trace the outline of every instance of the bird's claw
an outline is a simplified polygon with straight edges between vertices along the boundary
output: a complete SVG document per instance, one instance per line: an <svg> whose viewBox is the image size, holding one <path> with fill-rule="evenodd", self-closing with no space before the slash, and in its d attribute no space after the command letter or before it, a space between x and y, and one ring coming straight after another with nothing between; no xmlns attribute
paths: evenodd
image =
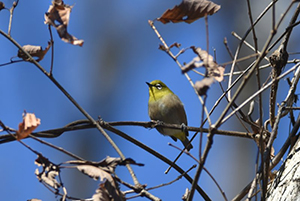
<svg viewBox="0 0 300 201"><path fill-rule="evenodd" d="M181 129L183 132L187 132L187 124L186 126L183 122L181 125Z"/></svg>

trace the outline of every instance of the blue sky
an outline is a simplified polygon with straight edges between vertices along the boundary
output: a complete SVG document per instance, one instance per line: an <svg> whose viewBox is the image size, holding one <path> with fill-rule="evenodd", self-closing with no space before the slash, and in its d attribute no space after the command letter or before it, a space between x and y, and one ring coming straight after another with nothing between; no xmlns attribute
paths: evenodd
<svg viewBox="0 0 300 201"><path fill-rule="evenodd" d="M165 53L158 49L160 42L146 21L158 17L167 9L179 3L179 0L165 1L97 1L64 1L73 6L68 32L85 41L83 47L74 46L62 42L54 30L54 77L95 120L100 116L106 121L149 121L147 112L148 88L145 82L159 79L165 82L173 92L177 94L184 103L190 126L199 126L202 108L196 95L174 61ZM42 123L37 131L57 128L84 117L58 89L36 67L29 63L22 62L16 64L0 67L0 108L0 120L8 126L14 128L22 121L22 114L24 110L35 113ZM205 166L217 180L230 199L242 189L253 177L257 150L254 141L247 139L238 139L233 137L215 136L214 143ZM38 198L44 201L58 199L36 179L34 172L37 167L34 162L37 156L17 142L0 145L0 159L2 163L0 170L1 200L22 200ZM230 7L219 1L214 1L222 5L221 11L209 18L209 52L216 48L218 64L230 60L222 41L227 36L229 46L234 50L238 41L231 36L231 30L239 31L241 36L249 26L245 3ZM47 27L44 23L44 14L48 9L50 1L21 0L15 11L12 27L12 37L22 45L31 44L46 47L49 36ZM47 141L74 153L89 160L99 161L108 156L119 157L101 134L94 129L65 133L57 139L44 139ZM108 132L111 137L121 149L126 157L132 158L146 166L133 168L141 184L146 184L150 187L169 182L180 175L172 169L168 175L163 174L168 165L136 146L116 135ZM206 49L206 42L204 18L190 24L163 24L156 22L156 27L169 45L178 41L184 48L193 45ZM167 145L170 141L181 148L181 143L172 141L172 139L161 135L156 131L138 127L124 126L119 129L172 160L177 156L178 151ZM62 177L69 194L77 197L90 198L96 190L98 183L73 170L63 170ZM163 200L180 200L186 189L191 186L184 178L173 184L150 192ZM58 163L73 159L65 155L30 139L25 139L26 143L52 161ZM199 184L213 200L220 200L222 196L215 185L205 172L201 173ZM4 63L17 54L17 49L5 37L0 37L0 63ZM216 82L209 91L207 107L211 108L221 91ZM126 182L133 183L126 167L118 167L115 172ZM186 170L196 162L184 154L177 163ZM0 11L0 29L6 31L8 26L9 12ZM233 117L221 129L244 131ZM275 151L290 129L286 126L282 126L280 135L275 143ZM264 36L270 32L270 27L260 24L262 38L259 39L259 46L263 46ZM195 56L190 51L178 58L181 63L188 62ZM48 71L51 63L49 52L40 63ZM195 138L194 147L191 153L198 158L199 138ZM216 120L226 102L223 101L216 113L212 117L212 121ZM201 79L197 74L189 73L194 82ZM263 7L254 7L254 15L258 15ZM3 2L9 7L13 2L8 0ZM239 13L238 6L246 11ZM228 10L235 9L234 16ZM268 101L268 92L263 97ZM287 121L283 121L280 125L287 125ZM147 198L137 198L134 200L144 200ZM202 199L196 193L196 199ZM204 144L206 141L206 134L204 134ZM193 177L195 170L189 174ZM247 91L256 89L249 87ZM284 85L280 90L285 91ZM223 84L227 83L226 77ZM283 92L279 97L284 97Z"/></svg>

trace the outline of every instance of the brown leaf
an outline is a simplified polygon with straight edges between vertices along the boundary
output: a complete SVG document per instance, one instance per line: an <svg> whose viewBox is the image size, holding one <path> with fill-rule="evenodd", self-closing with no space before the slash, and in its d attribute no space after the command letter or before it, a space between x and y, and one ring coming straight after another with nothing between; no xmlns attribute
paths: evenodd
<svg viewBox="0 0 300 201"><path fill-rule="evenodd" d="M5 9L5 4L4 3L0 1L0 11L3 9Z"/></svg>
<svg viewBox="0 0 300 201"><path fill-rule="evenodd" d="M221 82L223 79L223 77L225 69L224 67L220 66L214 61L213 57L206 52L207 51L200 49L202 48L197 48L193 46L192 47L191 47L196 54L197 54L200 60L203 61L203 65L207 70L207 76L210 77L214 77L215 80L219 82Z"/></svg>
<svg viewBox="0 0 300 201"><path fill-rule="evenodd" d="M25 115L23 115L23 122L19 124L19 129L16 134L17 136L17 140L20 140L25 138L37 128L40 124L41 123L39 118L36 118L35 114L31 113L25 113Z"/></svg>
<svg viewBox="0 0 300 201"><path fill-rule="evenodd" d="M55 23L56 20L59 24L63 24L67 26L69 22L71 10L72 10L72 6L67 5L62 2L64 1L58 1L56 2L52 2L52 5L50 5L48 10L46 14L45 15L45 24L49 24L55 27L57 26Z"/></svg>
<svg viewBox="0 0 300 201"><path fill-rule="evenodd" d="M221 6L207 0L183 0L181 4L180 5L176 5L173 9L169 9L164 12L161 17L156 20L163 22L161 23L165 24L170 22L170 21L174 23L182 22L191 23L198 19L207 15L211 15L215 13L219 10Z"/></svg>
<svg viewBox="0 0 300 201"><path fill-rule="evenodd" d="M124 165L130 163L136 163L131 159L127 159L123 160L119 158L107 157L107 158L101 161L96 163L92 162L78 161L70 161L65 163L73 164L77 164L75 167L83 173L96 180L101 179L99 180L103 182L98 186L100 187L96 190L96 194L93 195L93 200L99 200L103 201L110 200L121 201L125 200L124 194L120 191L119 186L116 180L114 174L115 176L114 170L117 165Z"/></svg>
<svg viewBox="0 0 300 201"><path fill-rule="evenodd" d="M49 186L57 190L61 186L59 182L54 178L59 175L59 171L60 171L58 166L54 164L42 155L38 155L38 157L35 161L35 164L39 166L42 166L43 170L40 172L38 168L37 170L36 168L35 173L39 181L46 183Z"/></svg>
<svg viewBox="0 0 300 201"><path fill-rule="evenodd" d="M106 158L98 162L94 162L78 161L77 160L73 161L69 161L65 162L65 164L82 165L92 165L96 167L98 167L107 172L110 173L114 174L115 169L118 165L123 166L127 164L130 164L140 166L144 166L144 164L138 163L136 163L133 159L129 158L127 158L123 160L120 158L111 157L107 156ZM91 175L88 176L94 177L93 174L95 174L91 172ZM100 174L97 175L100 177Z"/></svg>
<svg viewBox="0 0 300 201"><path fill-rule="evenodd" d="M206 95L207 91L210 87L211 83L212 85L214 81L213 77L207 77L203 78L201 81L197 81L195 84L195 88L200 96L205 95Z"/></svg>
<svg viewBox="0 0 300 201"><path fill-rule="evenodd" d="M65 25L60 25L56 27L58 33L61 39L65 42L70 43L74 45L77 45L82 46L84 42L83 40L80 40L75 37L71 35L67 32L67 26Z"/></svg>
<svg viewBox="0 0 300 201"><path fill-rule="evenodd" d="M48 51L51 46L51 44L52 43L48 42L48 46L43 50L41 46L25 45L24 44L23 49L29 53L32 57L37 57L39 58L35 61L39 61L38 62L42 60ZM18 50L18 55L17 55L18 57L24 59L22 60L28 61L28 59L27 55L26 55L20 50Z"/></svg>
<svg viewBox="0 0 300 201"><path fill-rule="evenodd" d="M73 6L70 6L63 3L63 1L55 0L50 6L47 13L45 15L45 24L48 24L54 27L57 31L60 37L63 41L71 44L76 45L82 46L84 42L83 40L80 40L73 36L67 32L67 27L69 23L70 15Z"/></svg>
<svg viewBox="0 0 300 201"><path fill-rule="evenodd" d="M198 63L200 62L200 58L198 56L194 58L193 59L193 60L183 66L182 71L182 73L185 73L195 68L198 68L203 66L203 63Z"/></svg>
<svg viewBox="0 0 300 201"><path fill-rule="evenodd" d="M111 180L111 175L107 172L100 168L92 165L77 165L76 168L83 173L92 178L95 180L101 179L99 180L102 181L106 179L109 180Z"/></svg>
<svg viewBox="0 0 300 201"><path fill-rule="evenodd" d="M97 189L95 194L93 195L92 200L95 201L124 201L126 200L124 194L110 182L106 180L106 181L100 184L98 189Z"/></svg>

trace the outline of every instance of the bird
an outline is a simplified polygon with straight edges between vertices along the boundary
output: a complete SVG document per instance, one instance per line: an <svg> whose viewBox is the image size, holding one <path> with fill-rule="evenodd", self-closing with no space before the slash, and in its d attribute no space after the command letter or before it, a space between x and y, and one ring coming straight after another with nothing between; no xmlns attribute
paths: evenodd
<svg viewBox="0 0 300 201"><path fill-rule="evenodd" d="M165 123L172 124L180 124L183 126L187 126L187 117L185 112L183 103L181 101L161 80L155 80L151 82L146 82L149 88L148 114L151 120L161 121ZM187 138L188 134L188 131L183 129L182 130L166 128L160 127L155 128L162 134L166 136L170 136L173 140L177 141L178 138L184 145L185 149L189 151L193 147Z"/></svg>

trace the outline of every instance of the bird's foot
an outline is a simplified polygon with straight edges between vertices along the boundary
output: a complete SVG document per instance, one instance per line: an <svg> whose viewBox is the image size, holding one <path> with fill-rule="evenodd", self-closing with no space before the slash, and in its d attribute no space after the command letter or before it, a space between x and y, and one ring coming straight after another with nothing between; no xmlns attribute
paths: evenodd
<svg viewBox="0 0 300 201"><path fill-rule="evenodd" d="M181 129L183 132L187 132L187 124L186 126L183 122L181 125Z"/></svg>

